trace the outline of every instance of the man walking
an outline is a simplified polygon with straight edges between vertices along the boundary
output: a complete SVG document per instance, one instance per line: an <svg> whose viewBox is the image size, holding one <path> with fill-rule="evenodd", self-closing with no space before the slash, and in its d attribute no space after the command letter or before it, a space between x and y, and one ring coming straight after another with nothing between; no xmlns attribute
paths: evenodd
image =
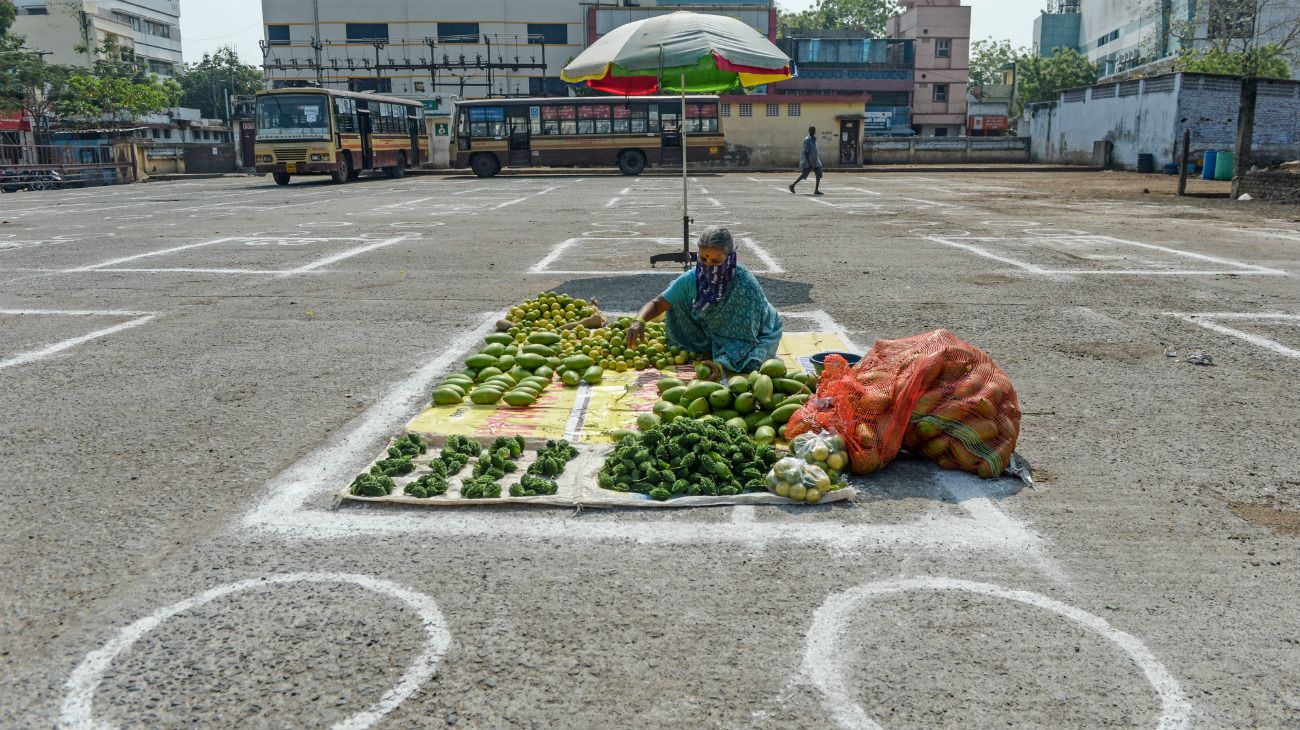
<svg viewBox="0 0 1300 730"><path fill-rule="evenodd" d="M820 185L823 175L822 165L817 146L817 135L815 126L808 129L808 137L804 139L800 161L801 175L796 181L789 186L790 192L794 195L796 185L807 179L810 173L815 173L816 178L814 195L825 195L820 190Z"/></svg>

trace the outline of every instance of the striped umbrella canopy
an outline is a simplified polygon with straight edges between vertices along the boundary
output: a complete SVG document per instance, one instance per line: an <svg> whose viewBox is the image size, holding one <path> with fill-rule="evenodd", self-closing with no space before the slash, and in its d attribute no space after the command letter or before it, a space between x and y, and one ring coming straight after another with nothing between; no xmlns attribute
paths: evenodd
<svg viewBox="0 0 1300 730"><path fill-rule="evenodd" d="M601 38L563 69L561 77L567 83L585 83L593 89L621 95L646 95L660 93L719 93L739 86L749 88L791 78L790 59L758 31L739 20L725 16L678 11L622 25Z"/></svg>

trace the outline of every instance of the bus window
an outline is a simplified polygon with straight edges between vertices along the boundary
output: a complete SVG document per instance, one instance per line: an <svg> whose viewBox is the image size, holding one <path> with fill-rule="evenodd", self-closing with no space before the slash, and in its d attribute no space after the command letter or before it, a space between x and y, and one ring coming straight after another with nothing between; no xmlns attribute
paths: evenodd
<svg viewBox="0 0 1300 730"><path fill-rule="evenodd" d="M503 107L470 107L469 112L470 132L473 137L505 137L505 115Z"/></svg>
<svg viewBox="0 0 1300 730"><path fill-rule="evenodd" d="M560 121L560 135L573 135L577 134L577 120L576 122L577 109L575 106L567 105L560 105L556 107L558 112Z"/></svg>
<svg viewBox="0 0 1300 730"><path fill-rule="evenodd" d="M657 133L660 131L659 108L657 104L651 104L647 106L648 118L648 126L646 131L650 133ZM634 130L635 132L635 123Z"/></svg>
<svg viewBox="0 0 1300 730"><path fill-rule="evenodd" d="M610 130L610 105L604 104L586 104L578 107L578 134L608 134Z"/></svg>
<svg viewBox="0 0 1300 730"><path fill-rule="evenodd" d="M595 120L595 130L596 134L610 134L611 130L611 124L610 120L611 114L611 105L599 105L594 108Z"/></svg>
<svg viewBox="0 0 1300 730"><path fill-rule="evenodd" d="M541 116L542 134L547 135L556 135L560 134L560 107L553 105L541 106Z"/></svg>
<svg viewBox="0 0 1300 730"><path fill-rule="evenodd" d="M612 109L613 117L611 131L615 134L627 134L631 132L631 127L632 109L630 105L614 105Z"/></svg>
<svg viewBox="0 0 1300 730"><path fill-rule="evenodd" d="M319 93L271 94L257 97L258 140L289 140L328 139L330 134L330 118L327 95Z"/></svg>
<svg viewBox="0 0 1300 730"><path fill-rule="evenodd" d="M342 97L336 97L334 100L336 114L335 115L337 131L341 133L356 133L359 129L356 117L356 107L354 99Z"/></svg>

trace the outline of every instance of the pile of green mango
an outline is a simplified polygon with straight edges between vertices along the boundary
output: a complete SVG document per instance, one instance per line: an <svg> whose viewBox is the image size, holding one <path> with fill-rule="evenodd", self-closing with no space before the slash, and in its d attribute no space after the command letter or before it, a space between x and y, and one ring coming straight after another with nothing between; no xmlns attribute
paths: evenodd
<svg viewBox="0 0 1300 730"><path fill-rule="evenodd" d="M655 404L651 412L638 417L638 427L644 430L685 417L696 419L712 416L720 418L730 425L743 430L760 444L770 444L778 439L784 440L787 422L811 396L817 386L817 377L798 370L788 370L781 359L773 359L764 363L759 370L747 375L735 375L722 382L699 378L687 383L674 378L663 378L657 383L661 400Z"/></svg>
<svg viewBox="0 0 1300 730"><path fill-rule="evenodd" d="M550 332L536 332L529 336L524 344L516 344L513 337L504 333L492 333L485 338L486 344L480 352L466 359L464 369L448 377L432 391L433 405L458 405L468 397L473 404L492 405L502 402L515 407L526 407L532 405L553 380L556 372L566 361L561 360L555 348L560 342L560 336Z"/></svg>

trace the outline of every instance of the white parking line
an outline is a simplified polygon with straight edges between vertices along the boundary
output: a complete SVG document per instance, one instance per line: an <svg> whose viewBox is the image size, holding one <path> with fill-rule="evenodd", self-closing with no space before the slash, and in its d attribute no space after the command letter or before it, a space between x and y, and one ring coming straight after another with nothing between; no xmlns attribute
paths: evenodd
<svg viewBox="0 0 1300 730"><path fill-rule="evenodd" d="M85 343L145 324L157 317L156 313L131 312L108 310L0 310L0 315L39 315L111 317L126 316L135 317L129 321L94 331L90 333L17 354L0 360L0 369L29 364L42 360Z"/></svg>
<svg viewBox="0 0 1300 730"><path fill-rule="evenodd" d="M1168 312L1166 314L1209 330L1237 338L1254 345L1294 359L1300 359L1300 351L1286 346L1271 339L1219 324L1216 320L1241 321L1278 322L1300 324L1300 315L1276 313L1182 313Z"/></svg>

